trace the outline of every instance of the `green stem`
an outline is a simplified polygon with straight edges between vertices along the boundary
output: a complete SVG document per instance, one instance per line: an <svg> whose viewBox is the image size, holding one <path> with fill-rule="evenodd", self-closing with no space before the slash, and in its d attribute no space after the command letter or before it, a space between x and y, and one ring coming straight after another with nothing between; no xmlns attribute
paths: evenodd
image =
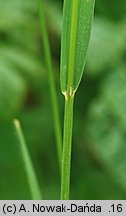
<svg viewBox="0 0 126 216"><path fill-rule="evenodd" d="M74 98L74 94L68 96L66 93L65 98L65 106L64 123L64 131L63 144L62 167L62 171L61 188L61 200L69 200L70 188L70 179L71 161L71 155L72 139L73 121L73 110Z"/></svg>
<svg viewBox="0 0 126 216"><path fill-rule="evenodd" d="M51 55L49 41L48 36L45 19L43 5L42 0L38 0L38 8L40 21L40 25L41 35L43 42L45 57L46 65L48 73L48 77L50 90L51 101L53 113L54 123L55 133L57 146L57 150L59 165L61 171L62 150L62 136L60 122L59 113L57 97L56 92L56 88L54 78L54 73L52 68Z"/></svg>
<svg viewBox="0 0 126 216"><path fill-rule="evenodd" d="M28 151L25 139L23 133L22 129L18 120L16 119L15 118L14 123L17 134L20 144L23 158L25 166L25 168L27 176L30 189L32 198L34 200L41 200L42 198L40 191L39 185L36 177L35 170L34 170L32 162Z"/></svg>

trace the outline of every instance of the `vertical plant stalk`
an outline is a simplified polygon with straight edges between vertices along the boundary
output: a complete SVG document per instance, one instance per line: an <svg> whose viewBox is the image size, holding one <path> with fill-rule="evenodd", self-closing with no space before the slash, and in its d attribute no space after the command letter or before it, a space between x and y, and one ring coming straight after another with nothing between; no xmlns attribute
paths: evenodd
<svg viewBox="0 0 126 216"><path fill-rule="evenodd" d="M72 6L72 7L71 28L69 46L68 74L67 79L67 90L68 91L64 92L65 98L65 105L64 124L64 129L63 146L62 165L62 171L61 190L61 200L69 200L70 190L70 184L71 164L71 159L72 141L73 121L73 115L74 95L75 94L74 87L74 68L75 56L76 44L77 30L78 12L79 4L79 0L74 0Z"/></svg>
<svg viewBox="0 0 126 216"><path fill-rule="evenodd" d="M54 125L56 139L57 147L57 151L59 164L60 170L61 172L61 168L62 152L62 136L60 122L59 114L58 103L56 92L56 88L54 79L54 75L52 67L51 54L49 42L48 36L45 19L43 5L42 0L37 0L38 2L38 8L40 23L41 36L43 41L44 50L45 56L45 60L48 73L48 77L50 90L51 101L53 113Z"/></svg>
<svg viewBox="0 0 126 216"><path fill-rule="evenodd" d="M36 176L33 166L29 153L27 147L25 139L23 133L20 123L16 118L14 121L14 124L17 134L20 144L23 160L24 160L25 168L28 180L29 186L31 193L32 199L35 200L41 200L42 198L42 197L39 186Z"/></svg>
<svg viewBox="0 0 126 216"><path fill-rule="evenodd" d="M61 190L61 200L69 200L70 188L70 182L71 160L72 139L73 121L73 112L74 96L76 92L82 77L84 69L86 58L89 41L94 11L95 0L64 0L63 19L63 26L61 46L61 74L60 78L61 90L65 97L65 104L64 125L63 148L62 163L62 167Z"/></svg>
<svg viewBox="0 0 126 216"><path fill-rule="evenodd" d="M63 151L62 168L62 174L61 191L61 200L69 200L70 188L70 179L71 161L71 155L72 139L73 121L73 112L74 98L74 94L73 94L69 96L66 93L65 98L65 105L64 122L64 129L63 146Z"/></svg>

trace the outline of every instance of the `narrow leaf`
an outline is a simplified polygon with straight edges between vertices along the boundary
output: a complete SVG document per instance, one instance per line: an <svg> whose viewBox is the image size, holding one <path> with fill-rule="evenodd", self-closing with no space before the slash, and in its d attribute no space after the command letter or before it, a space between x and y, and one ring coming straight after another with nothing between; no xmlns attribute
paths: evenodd
<svg viewBox="0 0 126 216"><path fill-rule="evenodd" d="M61 172L62 149L62 138L60 122L59 112L57 95L56 90L55 80L54 77L54 73L52 65L52 60L50 47L48 35L46 24L45 16L44 11L43 2L42 0L38 0L38 9L40 24L41 37L43 42L44 51L46 67L48 72L48 79L50 91L50 96L52 108L54 123L54 127L56 139L57 148L57 152L59 164L59 168Z"/></svg>
<svg viewBox="0 0 126 216"><path fill-rule="evenodd" d="M61 89L63 93L68 92L74 91L77 89L82 77L84 69L84 67L86 59L87 50L89 42L91 28L93 15L94 13L94 8L95 0L65 0L64 4L63 19L63 30L62 34L61 51L61 75L60 79L61 85Z"/></svg>
<svg viewBox="0 0 126 216"><path fill-rule="evenodd" d="M42 198L39 187L35 172L33 166L29 153L27 147L25 139L23 133L22 129L18 120L16 118L14 121L15 128L17 132L18 138L20 143L22 155L24 161L25 167L26 172L28 180L31 193L33 201L34 200L41 200Z"/></svg>

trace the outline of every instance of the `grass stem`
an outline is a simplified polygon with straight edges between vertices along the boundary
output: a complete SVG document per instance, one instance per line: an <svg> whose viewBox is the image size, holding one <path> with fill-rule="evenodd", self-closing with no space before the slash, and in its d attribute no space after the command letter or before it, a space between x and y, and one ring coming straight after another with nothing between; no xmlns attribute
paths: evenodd
<svg viewBox="0 0 126 216"><path fill-rule="evenodd" d="M18 120L16 118L14 121L14 124L17 134L20 144L23 158L25 166L25 168L27 176L30 189L32 198L34 200L41 200L42 198L42 197L39 186L36 176L33 166L30 155L29 154L26 143L23 133L21 126Z"/></svg>
<svg viewBox="0 0 126 216"><path fill-rule="evenodd" d="M45 56L46 65L48 73L48 77L50 90L51 101L53 113L54 122L55 136L56 136L57 150L59 164L60 170L61 172L61 168L62 152L62 136L60 122L59 114L58 103L56 92L56 88L55 83L53 69L52 67L51 54L49 42L48 36L45 19L43 5L42 0L38 0L38 9L39 13L40 25L41 35L43 43Z"/></svg>
<svg viewBox="0 0 126 216"><path fill-rule="evenodd" d="M70 179L71 161L71 156L72 138L73 120L73 112L74 98L74 94L67 96L67 93L65 96L65 105L64 122L64 131L63 144L62 167L62 171L61 188L61 200L69 200L70 188Z"/></svg>

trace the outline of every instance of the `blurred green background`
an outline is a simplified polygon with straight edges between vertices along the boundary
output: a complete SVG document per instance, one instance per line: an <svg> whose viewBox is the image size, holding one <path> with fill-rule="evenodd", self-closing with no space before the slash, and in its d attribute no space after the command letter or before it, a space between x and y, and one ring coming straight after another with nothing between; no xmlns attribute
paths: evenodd
<svg viewBox="0 0 126 216"><path fill-rule="evenodd" d="M95 16L84 76L76 96L74 118L74 129L72 159L71 188L71 199L126 199L126 1L124 0L96 0ZM60 179L58 170L54 130L54 125L50 101L47 71L44 65L43 44L41 41L39 24L37 12L37 1L33 0L0 0L0 199L31 199L30 192L18 141L16 135L12 122L12 119L16 117L20 119L24 131L28 146L42 192L45 199L59 199L60 187ZM62 18L62 11L63 1L56 0L54 1L45 0L45 10L53 60L58 100L62 125L63 125L64 98L61 93L59 82L60 44Z"/></svg>

